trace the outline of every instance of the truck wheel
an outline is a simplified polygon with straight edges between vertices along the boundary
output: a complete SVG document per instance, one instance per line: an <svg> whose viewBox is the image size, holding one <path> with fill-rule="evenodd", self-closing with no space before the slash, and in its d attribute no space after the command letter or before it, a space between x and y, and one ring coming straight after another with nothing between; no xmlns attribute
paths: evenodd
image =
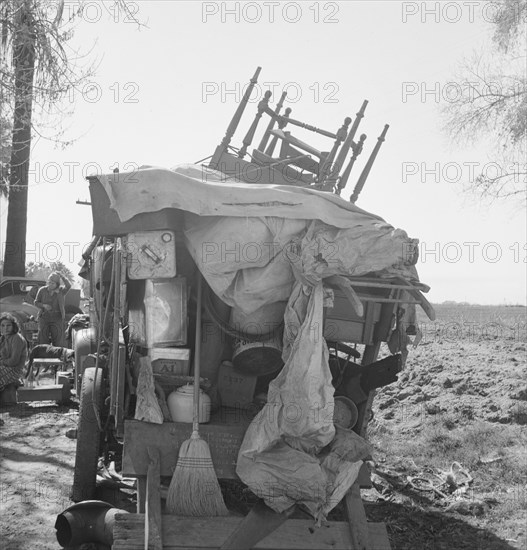
<svg viewBox="0 0 527 550"><path fill-rule="evenodd" d="M93 499L96 486L96 479L101 437L97 416L103 424L102 414L103 404L103 379L104 371L100 368L87 368L84 372L82 380L78 422L77 429L77 441L72 492L72 501L77 502Z"/></svg>
<svg viewBox="0 0 527 550"><path fill-rule="evenodd" d="M88 355L96 352L97 348L97 330L93 327L78 329L75 334L74 351L75 349L75 379L74 388L78 397L80 397L84 361Z"/></svg>

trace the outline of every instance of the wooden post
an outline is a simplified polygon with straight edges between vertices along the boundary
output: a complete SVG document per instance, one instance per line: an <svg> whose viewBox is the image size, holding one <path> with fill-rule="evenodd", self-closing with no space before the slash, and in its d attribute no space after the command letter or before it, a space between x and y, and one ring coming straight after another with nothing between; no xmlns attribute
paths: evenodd
<svg viewBox="0 0 527 550"><path fill-rule="evenodd" d="M292 110L290 107L287 107L283 116L279 118L278 125L278 129L282 130L287 126L290 114ZM265 152L268 156L272 156L278 140L278 139L275 135L270 143Z"/></svg>
<svg viewBox="0 0 527 550"><path fill-rule="evenodd" d="M147 476L141 475L136 477L136 512L139 514L145 514L145 505L147 482Z"/></svg>
<svg viewBox="0 0 527 550"><path fill-rule="evenodd" d="M333 164L337 151L341 143L346 139L348 126L351 122L351 117L346 117L343 124L336 134L336 138L334 144L330 153L321 163L319 171L319 184L323 184L328 179L328 186L334 187L332 186L333 179L331 178L337 166ZM333 189L323 189L328 191Z"/></svg>
<svg viewBox="0 0 527 550"><path fill-rule="evenodd" d="M156 448L148 447L148 453L150 458L150 462L148 467L146 487L145 522L145 550L162 550L163 546L162 537L162 523L161 508L160 485L160 459L159 450Z"/></svg>
<svg viewBox="0 0 527 550"><path fill-rule="evenodd" d="M334 167L334 171L331 173L330 177L335 177L339 174L343 167L350 149L354 144L353 140L361 120L364 116L365 110L369 100L364 100L359 112L356 113L356 117L336 160Z"/></svg>
<svg viewBox="0 0 527 550"><path fill-rule="evenodd" d="M256 70L254 75L232 119L228 127L225 135L220 145L216 149L209 166L214 169L218 168L219 163L222 156L227 150L231 139L235 132L245 108L248 102L253 89L256 83L262 67L258 67Z"/></svg>
<svg viewBox="0 0 527 550"><path fill-rule="evenodd" d="M358 180L356 185L350 198L350 202L355 203L358 197L364 186L370 172L372 166L383 142L385 141L385 137L389 127L389 125L385 125L383 130L380 136L378 137L377 142Z"/></svg>
<svg viewBox="0 0 527 550"><path fill-rule="evenodd" d="M348 520L352 542L352 546L354 550L371 550L371 547L368 524L360 494L360 488L358 482L355 482L345 497L345 505L346 515Z"/></svg>
<svg viewBox="0 0 527 550"><path fill-rule="evenodd" d="M118 388L117 382L118 378L119 360L119 337L120 315L120 302L121 290L120 286L121 278L121 270L122 264L121 260L120 239L115 237L113 249L113 265L112 269L113 277L113 316L110 361L110 366L111 370L110 377L111 382L110 393L110 415L116 418L116 407Z"/></svg>
<svg viewBox="0 0 527 550"><path fill-rule="evenodd" d="M375 390L371 390L368 394L366 402L360 404L359 409L359 416L357 424L358 432L361 437L365 437L367 426L372 409L372 405L375 394ZM366 346L362 358L361 365L368 365L376 361L380 347L380 340L375 343Z"/></svg>
<svg viewBox="0 0 527 550"><path fill-rule="evenodd" d="M265 92L263 99L258 103L257 113L253 122L243 141L243 145L238 154L238 158L243 159L247 151L248 146L252 143L259 121L264 111L268 106L269 101L272 94L273 93L269 90Z"/></svg>
<svg viewBox="0 0 527 550"><path fill-rule="evenodd" d="M357 158L362 151L366 135L362 134L359 139L358 143L353 145L353 153L344 172L340 178L337 188L337 193L339 196L341 192L345 187L349 178L350 173Z"/></svg>
<svg viewBox="0 0 527 550"><path fill-rule="evenodd" d="M287 91L284 91L281 96L279 101L276 106L274 113L275 116L271 116L269 123L259 145L258 150L264 152L268 142L270 135L270 131L273 129L284 102L287 95Z"/></svg>

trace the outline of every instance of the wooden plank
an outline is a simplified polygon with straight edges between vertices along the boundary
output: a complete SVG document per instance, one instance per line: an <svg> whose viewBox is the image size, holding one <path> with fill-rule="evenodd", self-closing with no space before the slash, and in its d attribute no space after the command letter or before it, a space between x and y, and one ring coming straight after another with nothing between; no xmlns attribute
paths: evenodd
<svg viewBox="0 0 527 550"><path fill-rule="evenodd" d="M367 345L373 344L373 335L375 322L379 319L380 311L381 307L378 303L368 302L366 308L365 323L363 337L363 342Z"/></svg>
<svg viewBox="0 0 527 550"><path fill-rule="evenodd" d="M33 365L36 366L51 366L55 365L58 366L63 365L63 361L59 359L47 358L35 358L33 361Z"/></svg>
<svg viewBox="0 0 527 550"><path fill-rule="evenodd" d="M431 321L435 321L436 317L435 311L432 306L419 290L415 288L411 285L405 288L405 289L410 295L416 299ZM403 277L397 277L397 280L403 283L406 282Z"/></svg>
<svg viewBox="0 0 527 550"><path fill-rule="evenodd" d="M115 424L117 437L122 437L124 432L124 412L126 371L125 358L126 360L126 348L124 344L120 344L118 350L119 355L117 365L117 381L116 404L116 409Z"/></svg>
<svg viewBox="0 0 527 550"><path fill-rule="evenodd" d="M375 396L375 389L369 392L366 402L360 404L358 408L359 410L359 416L356 427L360 436L365 437L367 426L372 408L373 400ZM376 342L376 343L365 347L362 360L360 365L368 365L376 361L380 347L380 342Z"/></svg>
<svg viewBox="0 0 527 550"><path fill-rule="evenodd" d="M137 478L136 491L137 495L136 504L136 510L138 514L145 514L145 507L147 487L147 479L146 474L145 476L141 476Z"/></svg>
<svg viewBox="0 0 527 550"><path fill-rule="evenodd" d="M156 447L148 449L150 460L147 476L145 516L145 547L149 550L162 550L163 546L162 539L162 526L161 505L160 482L159 452Z"/></svg>
<svg viewBox="0 0 527 550"><path fill-rule="evenodd" d="M9 405L17 403L17 386L13 383L6 385L0 393L0 405Z"/></svg>
<svg viewBox="0 0 527 550"><path fill-rule="evenodd" d="M175 468L180 447L182 442L189 438L191 431L191 424L167 422L161 425L153 424L126 419L123 455L123 476L128 477L142 477L147 475L150 458L148 454L148 447L158 447L160 454L160 476L165 477L171 477ZM218 477L222 479L238 479L235 470L239 449L249 421L250 413L242 409L230 409L223 413L223 419L232 420L234 424L200 424L200 436L208 442L216 472ZM359 482L361 487L371 487L368 467L364 464L359 472Z"/></svg>
<svg viewBox="0 0 527 550"><path fill-rule="evenodd" d="M367 520L360 494L360 490L357 484L354 484L350 490L346 495L345 500L345 505L346 513L350 530L350 534L352 542L352 548L359 550L373 550L369 536Z"/></svg>
<svg viewBox="0 0 527 550"><path fill-rule="evenodd" d="M253 548L260 550L348 550L353 549L347 522L330 522L322 527L316 528L313 520L294 520L290 519ZM217 518L186 518L167 515L163 515L163 550L170 550L218 550L228 537L236 528L242 520L234 517ZM136 514L118 514L115 520L113 550L144 550L144 516ZM368 523L368 532L373 550L391 550L384 523Z"/></svg>
<svg viewBox="0 0 527 550"><path fill-rule="evenodd" d="M296 506L292 506L290 509L280 513L276 512L266 505L263 500L259 500L231 533L227 540L221 546L221 550L249 550L276 530L292 515L295 510Z"/></svg>
<svg viewBox="0 0 527 550"><path fill-rule="evenodd" d="M411 304L420 305L419 301L408 299L385 298L374 296L360 296L361 300L366 302L387 303L407 304Z"/></svg>
<svg viewBox="0 0 527 550"><path fill-rule="evenodd" d="M392 304L388 303L381 304L381 309L378 321L375 326L373 337L375 341L387 341L389 335L394 322L396 309L397 307L395 303Z"/></svg>
<svg viewBox="0 0 527 550"><path fill-rule="evenodd" d="M193 426L189 423L178 423L168 422L160 425L144 422L126 420L125 427L123 458L123 476L143 476L147 474L149 459L147 447L158 447L160 452L160 468L161 476L172 476L177 461L180 445L186 440L190 438ZM200 424L200 436L208 443L217 476L226 479L238 479L235 473L238 451L249 422L247 418L248 412L241 409L231 409L224 412L226 418L232 420L233 424Z"/></svg>
<svg viewBox="0 0 527 550"><path fill-rule="evenodd" d="M63 401L63 385L59 384L51 384L51 385L29 388L18 388L18 402L48 401Z"/></svg>

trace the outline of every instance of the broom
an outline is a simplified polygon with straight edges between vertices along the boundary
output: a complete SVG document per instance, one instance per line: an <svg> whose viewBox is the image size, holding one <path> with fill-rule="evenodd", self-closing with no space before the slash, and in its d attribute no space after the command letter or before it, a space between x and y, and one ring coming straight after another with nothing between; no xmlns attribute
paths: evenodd
<svg viewBox="0 0 527 550"><path fill-rule="evenodd" d="M177 464L172 478L167 497L167 509L171 514L186 516L220 516L229 515L223 499L214 468L208 443L199 437L199 409L200 375L201 323L202 311L202 291L201 274L198 272L197 293L197 302L194 369L193 422L193 429L190 439L183 442L180 448Z"/></svg>

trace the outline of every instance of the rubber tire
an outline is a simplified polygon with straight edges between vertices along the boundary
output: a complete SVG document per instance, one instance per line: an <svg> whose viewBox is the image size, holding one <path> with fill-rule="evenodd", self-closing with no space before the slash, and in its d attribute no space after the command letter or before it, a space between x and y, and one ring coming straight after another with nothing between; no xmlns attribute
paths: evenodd
<svg viewBox="0 0 527 550"><path fill-rule="evenodd" d="M104 422L103 413L103 379L104 373L103 369L87 368L83 374L81 389L78 424L77 429L77 441L73 483L71 499L75 502L94 499L101 435L99 429L96 415L94 411L94 404L102 423ZM96 381L94 375L98 370Z"/></svg>
<svg viewBox="0 0 527 550"><path fill-rule="evenodd" d="M75 343L74 347L75 353L75 364L74 375L75 377L74 388L78 397L80 398L83 369L83 361L86 356L97 351L97 332L94 326L77 330L75 338Z"/></svg>

